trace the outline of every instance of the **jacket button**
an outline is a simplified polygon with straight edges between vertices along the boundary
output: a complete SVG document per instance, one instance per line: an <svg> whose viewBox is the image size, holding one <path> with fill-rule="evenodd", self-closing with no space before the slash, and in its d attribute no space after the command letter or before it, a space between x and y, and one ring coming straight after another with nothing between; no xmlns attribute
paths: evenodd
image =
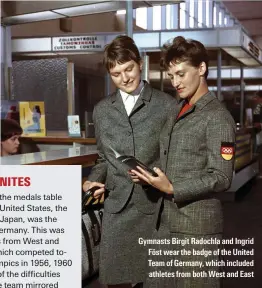
<svg viewBox="0 0 262 288"><path fill-rule="evenodd" d="M164 155L168 154L167 153L166 149L165 151L164 149Z"/></svg>

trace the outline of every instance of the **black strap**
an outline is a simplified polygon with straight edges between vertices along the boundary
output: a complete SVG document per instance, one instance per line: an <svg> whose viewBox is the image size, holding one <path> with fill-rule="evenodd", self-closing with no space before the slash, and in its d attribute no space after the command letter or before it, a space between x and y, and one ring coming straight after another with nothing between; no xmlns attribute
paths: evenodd
<svg viewBox="0 0 262 288"><path fill-rule="evenodd" d="M88 216L89 215L91 222L91 227L92 235L94 246L98 245L100 243L101 237L101 229L100 224L98 220L94 210L92 209L88 209L87 212Z"/></svg>
<svg viewBox="0 0 262 288"><path fill-rule="evenodd" d="M99 216L101 221L101 225L102 227L102 222L103 214L103 210L100 210L99 212Z"/></svg>
<svg viewBox="0 0 262 288"><path fill-rule="evenodd" d="M93 255L92 253L91 244L87 228L86 227L85 223L82 218L82 231L85 239L87 254L89 265L89 275L92 275L94 271Z"/></svg>

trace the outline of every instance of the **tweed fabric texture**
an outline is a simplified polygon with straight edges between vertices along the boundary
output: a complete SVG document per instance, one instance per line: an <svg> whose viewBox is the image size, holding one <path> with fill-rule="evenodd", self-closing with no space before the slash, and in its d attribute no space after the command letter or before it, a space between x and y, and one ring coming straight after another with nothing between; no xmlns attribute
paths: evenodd
<svg viewBox="0 0 262 288"><path fill-rule="evenodd" d="M134 283L141 279L141 275L145 276L145 261L138 261L145 258L139 246L134 244L139 234L151 237L154 228L155 214L158 202L162 195L159 191L133 183L127 172L128 168L116 159L115 154L135 156L140 161L152 168L160 165L160 156L159 137L170 111L176 103L175 99L168 95L153 88L147 82L130 115L128 117L119 90L97 104L94 111L94 121L99 159L88 177L89 181L98 181L104 183L110 192L104 203L105 213L103 220L100 269L100 279L102 283L109 283L120 284L127 280ZM138 260L132 260L134 256Z"/></svg>
<svg viewBox="0 0 262 288"><path fill-rule="evenodd" d="M220 240L223 230L223 216L221 204L214 194L224 191L230 187L233 175L234 157L230 160L225 160L221 155L221 147L226 143L235 144L235 124L233 119L230 114L226 109L219 101L214 94L209 92L204 95L187 111L179 118L177 118L183 104L183 101L175 108L161 133L160 153L161 161L161 167L172 183L174 188L174 192L173 199L164 208L164 215L168 214L168 221L164 223L160 222L159 236L165 228L168 230L163 233L170 233L172 238L175 236L182 239L186 237L203 238L213 237ZM190 278L175 278L175 286L165 286L166 280L162 278L158 287L196 288L209 287L217 288L220 284L219 278ZM214 250L218 248L215 244L207 249ZM181 249L181 245L173 245L174 249ZM217 256L213 255L209 260L217 260ZM191 260L197 260L198 257L192 256ZM163 199L158 202L158 208L163 201ZM201 245L197 248L201 251ZM207 248L203 244L202 249Z"/></svg>
<svg viewBox="0 0 262 288"><path fill-rule="evenodd" d="M138 243L139 238L146 238L151 237L153 228L155 226L154 215L146 215L139 211L131 199L125 208L121 213L104 213L102 231L103 231L100 246L100 262L99 279L101 283L105 284L134 283L144 282L146 278L147 264L147 247L144 246ZM125 219L125 225L123 225L123 219Z"/></svg>
<svg viewBox="0 0 262 288"><path fill-rule="evenodd" d="M207 255L209 256L199 255L195 256L189 255L182 255L181 252L182 249L189 251L205 249L207 251L214 251L221 248L223 246L219 244L193 244L192 240L196 241L207 240L215 242L218 238L221 242L222 234L202 235L189 234L172 232L170 230L170 217L172 217L174 207L172 202L165 199L162 205L164 206L159 216L161 224L158 229L155 230L151 239L166 240L170 240L170 244L147 245L147 249L154 249L162 252L161 256L147 256L147 278L144 284L144 288L214 288L220 288L220 279L216 277L202 277L204 278L193 276L193 270L196 273L212 271L219 272L221 271L220 267L208 267L205 263L209 261L217 261L222 258L218 255ZM180 261L180 263L187 263L191 261L200 261L203 263L203 267L191 266L180 266L174 264L171 266L167 266L166 263L171 260L176 261ZM148 260L151 260L165 263L165 266L155 267L157 266L149 266ZM155 272L169 272L169 277L160 277L159 274L151 274ZM163 251L179 251L178 255L164 255ZM185 241L178 244L180 240ZM176 244L172 244L173 240Z"/></svg>

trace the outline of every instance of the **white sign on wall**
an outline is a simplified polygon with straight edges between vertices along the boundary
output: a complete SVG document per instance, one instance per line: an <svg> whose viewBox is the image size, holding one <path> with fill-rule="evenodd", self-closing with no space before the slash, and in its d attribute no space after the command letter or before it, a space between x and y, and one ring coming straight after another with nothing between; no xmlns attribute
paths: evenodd
<svg viewBox="0 0 262 288"><path fill-rule="evenodd" d="M71 36L67 37L53 37L52 40L52 50L55 51L102 51L104 50L105 42L105 37L103 36Z"/></svg>

